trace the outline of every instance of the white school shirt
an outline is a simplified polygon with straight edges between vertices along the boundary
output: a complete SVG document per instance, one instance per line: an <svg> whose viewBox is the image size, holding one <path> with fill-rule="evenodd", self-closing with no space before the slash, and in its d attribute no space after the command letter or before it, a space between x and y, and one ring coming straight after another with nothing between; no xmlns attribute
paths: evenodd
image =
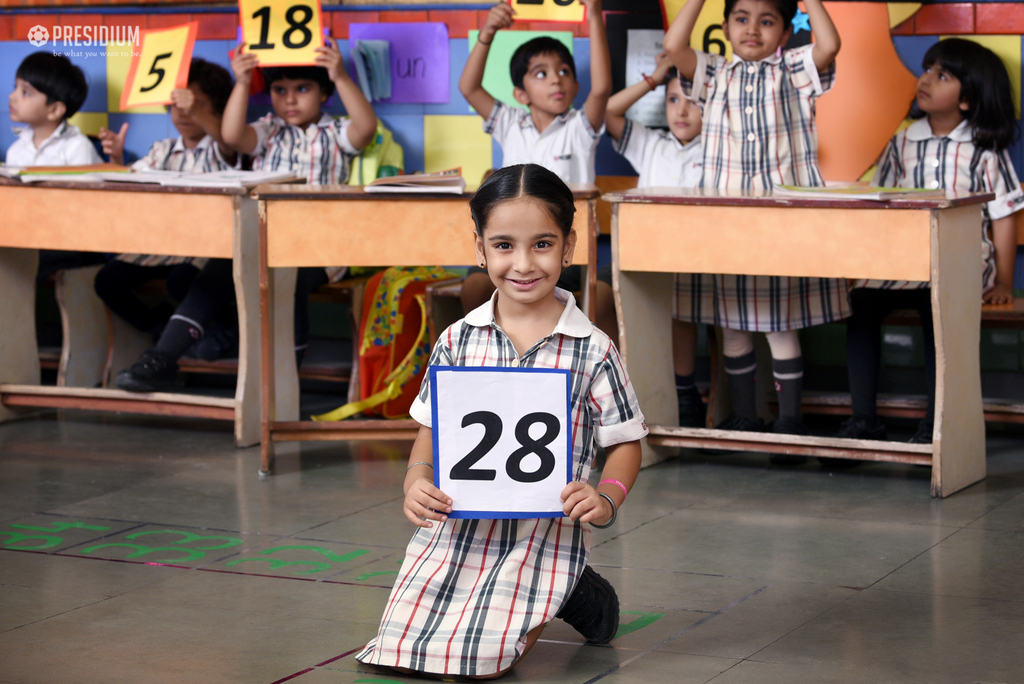
<svg viewBox="0 0 1024 684"><path fill-rule="evenodd" d="M307 183L315 185L346 184L349 178L351 161L360 151L352 145L347 132L352 121L347 117L336 119L323 111L320 120L304 129L291 125L274 114L268 114L251 124L257 135L257 144L252 153L252 170L292 171L305 178ZM348 267L326 267L330 282L337 282L344 277Z"/></svg>
<svg viewBox="0 0 1024 684"><path fill-rule="evenodd" d="M996 198L984 205L981 232L984 293L993 288L996 280L995 250L989 234L992 221L1008 216L1024 208L1024 194L1007 150L997 152L976 147L973 142L973 131L965 120L946 136L935 136L927 118L921 118L894 136L883 153L871 185L879 187L894 187L943 189L956 192L994 192ZM853 286L887 289L911 289L929 287L929 282L860 280Z"/></svg>
<svg viewBox="0 0 1024 684"><path fill-rule="evenodd" d="M74 166L103 163L91 141L75 126L63 121L51 135L37 148L33 142L34 130L30 127L24 127L16 130L18 138L7 150L6 165L19 167L30 166Z"/></svg>
<svg viewBox="0 0 1024 684"><path fill-rule="evenodd" d="M620 140L613 142L613 149L627 159L639 174L638 188L661 187L695 188L700 186L703 163L703 154L700 135L684 144L668 131L648 128L641 123L626 119Z"/></svg>
<svg viewBox="0 0 1024 684"><path fill-rule="evenodd" d="M510 106L496 99L490 115L484 122L483 129L502 147L504 167L520 164L535 163L552 171L565 183L594 183L596 174L595 168L596 150L599 140L605 129L604 125L595 133L584 111L572 109L555 118L542 133L537 130L528 110Z"/></svg>
<svg viewBox="0 0 1024 684"><path fill-rule="evenodd" d="M155 141L145 156L132 164L132 170L175 171L189 173L203 173L241 168L241 155L237 156L235 164L230 164L222 158L217 142L208 134L193 148L186 148L182 136ZM115 259L140 266L164 266L190 263L200 269L208 259L179 256L128 254L120 254Z"/></svg>

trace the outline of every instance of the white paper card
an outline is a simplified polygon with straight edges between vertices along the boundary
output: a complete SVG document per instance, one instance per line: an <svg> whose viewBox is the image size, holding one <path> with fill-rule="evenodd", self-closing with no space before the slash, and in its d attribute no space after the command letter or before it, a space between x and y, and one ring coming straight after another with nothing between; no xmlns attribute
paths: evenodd
<svg viewBox="0 0 1024 684"><path fill-rule="evenodd" d="M656 56L663 51L664 31L657 29L629 29L627 33L627 47L625 77L625 83L627 87L643 80L643 74L652 75L657 65ZM649 127L668 127L665 110L666 86L660 84L656 89L643 96L627 110L626 117Z"/></svg>
<svg viewBox="0 0 1024 684"><path fill-rule="evenodd" d="M571 478L572 457L569 376L567 370L541 369L442 367L430 367L434 452L434 484L454 501L450 517L479 519L563 517L560 494Z"/></svg>

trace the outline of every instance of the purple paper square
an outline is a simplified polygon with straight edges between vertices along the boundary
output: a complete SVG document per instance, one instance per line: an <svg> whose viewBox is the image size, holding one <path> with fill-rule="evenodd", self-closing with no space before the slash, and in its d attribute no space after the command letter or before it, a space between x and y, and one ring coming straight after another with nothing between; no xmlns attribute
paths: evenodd
<svg viewBox="0 0 1024 684"><path fill-rule="evenodd" d="M388 103L447 103L450 97L449 48L449 38L446 24L435 22L423 23L354 23L349 26L349 44L353 52L357 40L387 40L390 44L392 98L381 101ZM347 67L355 80L354 65L350 63Z"/></svg>

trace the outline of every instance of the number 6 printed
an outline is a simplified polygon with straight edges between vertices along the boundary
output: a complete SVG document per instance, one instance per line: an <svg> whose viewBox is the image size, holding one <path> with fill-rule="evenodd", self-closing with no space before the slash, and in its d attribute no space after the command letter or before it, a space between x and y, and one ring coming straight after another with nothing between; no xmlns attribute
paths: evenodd
<svg viewBox="0 0 1024 684"><path fill-rule="evenodd" d="M322 9L319 0L239 0L240 23L246 50L258 55L260 66L293 66L314 64L316 56L315 50L323 45Z"/></svg>

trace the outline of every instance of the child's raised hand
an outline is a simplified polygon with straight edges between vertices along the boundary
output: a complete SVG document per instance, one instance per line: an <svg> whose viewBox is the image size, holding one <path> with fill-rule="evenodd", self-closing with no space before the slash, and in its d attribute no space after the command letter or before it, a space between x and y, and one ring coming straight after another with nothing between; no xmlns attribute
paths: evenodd
<svg viewBox="0 0 1024 684"><path fill-rule="evenodd" d="M258 65L258 57L255 53L249 52L243 52L244 44L240 44L235 50L232 57L231 66L237 83L247 84L251 82L253 72Z"/></svg>
<svg viewBox="0 0 1024 684"><path fill-rule="evenodd" d="M316 53L315 64L326 69L328 73L329 78L334 81L346 74L343 58L338 48L335 39L328 37L327 40L328 45L315 48L314 52Z"/></svg>
<svg viewBox="0 0 1024 684"><path fill-rule="evenodd" d="M101 127L99 133L99 138L101 142L103 152L110 157L112 163L123 163L123 154L126 135L130 125L127 122L122 125L116 134L105 127Z"/></svg>
<svg viewBox="0 0 1024 684"><path fill-rule="evenodd" d="M985 294L983 300L987 304L1005 304L1013 302L1013 289L1006 285L997 283L994 288Z"/></svg>
<svg viewBox="0 0 1024 684"><path fill-rule="evenodd" d="M595 11L599 16L602 11L602 4L601 0L579 0L580 4L584 5L587 9L587 18L588 20L594 15Z"/></svg>
<svg viewBox="0 0 1024 684"><path fill-rule="evenodd" d="M566 485L560 495L563 505L563 513L574 521L603 523L610 519L613 512L607 501L599 495L596 489L587 483L574 481Z"/></svg>
<svg viewBox="0 0 1024 684"><path fill-rule="evenodd" d="M667 52L661 52L656 57L656 67L652 75L652 78L656 83L661 84L667 76L668 72L674 66Z"/></svg>
<svg viewBox="0 0 1024 684"><path fill-rule="evenodd" d="M429 528L433 526L432 520L443 522L448 519L447 513L451 512L452 500L440 490L434 486L428 478L421 478L416 480L410 485L405 497L403 510L407 518L414 524L420 527Z"/></svg>
<svg viewBox="0 0 1024 684"><path fill-rule="evenodd" d="M493 6L489 12L486 22L480 32L480 37L484 39L484 42L490 42L498 30L509 28L514 24L514 12L510 4L502 2Z"/></svg>
<svg viewBox="0 0 1024 684"><path fill-rule="evenodd" d="M171 93L172 105L187 114L191 114L196 101L194 93L188 88L175 88Z"/></svg>

